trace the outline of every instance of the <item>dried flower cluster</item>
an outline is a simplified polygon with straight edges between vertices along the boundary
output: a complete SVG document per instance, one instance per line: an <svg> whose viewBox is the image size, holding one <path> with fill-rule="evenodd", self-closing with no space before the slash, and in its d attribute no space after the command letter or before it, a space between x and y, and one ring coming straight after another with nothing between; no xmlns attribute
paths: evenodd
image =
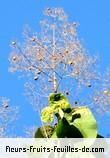
<svg viewBox="0 0 110 158"><path fill-rule="evenodd" d="M13 136L15 135L12 130L14 130L14 123L12 126L11 123L13 123L16 119L17 117L16 116L18 112L18 108L16 107L14 108L10 107L10 103L9 102L10 100L3 97L0 97L0 137L8 137L13 135ZM11 126L11 130L10 128Z"/></svg>
<svg viewBox="0 0 110 158"><path fill-rule="evenodd" d="M108 112L106 113L110 114L110 69L106 69L108 70L102 75L101 81L100 79L100 83L97 88L97 89L94 90L93 100L93 104L94 104L98 107L104 112Z"/></svg>
<svg viewBox="0 0 110 158"><path fill-rule="evenodd" d="M62 8L46 8L44 11L45 19L40 21L41 28L41 32L35 33L30 32L32 31L25 30L24 34L25 36L25 40L23 44L21 44L16 41L12 41L12 52L9 59L11 64L10 69L11 72L20 71L25 73L30 81L30 84L26 82L27 94L31 101L31 103L35 105L37 110L40 108L39 105L44 104L44 99L42 104L42 96L43 98L47 97L50 92L64 92L68 95L70 95L72 99L76 99L79 93L79 88L82 87L82 91L86 89L84 87L92 89L92 93L90 90L85 90L88 92L86 96L84 96L84 91L82 95L92 102L89 104L100 105L108 105L110 102L110 94L108 88L102 85L102 90L98 89L94 92L94 86L98 82L100 82L100 76L97 72L97 66L96 68L97 59L95 56L91 56L87 54L85 49L83 47L81 42L78 38L77 31L77 23L73 22L69 22L66 14ZM86 102L82 101L81 104L86 104ZM89 97L88 93L92 96L93 97ZM74 103L77 104L77 99ZM107 81L106 84L107 85L109 81Z"/></svg>

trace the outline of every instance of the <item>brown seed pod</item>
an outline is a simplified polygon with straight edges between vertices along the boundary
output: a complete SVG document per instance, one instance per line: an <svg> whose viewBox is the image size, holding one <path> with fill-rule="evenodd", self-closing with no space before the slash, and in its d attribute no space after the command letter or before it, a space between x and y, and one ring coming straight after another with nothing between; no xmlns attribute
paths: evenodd
<svg viewBox="0 0 110 158"><path fill-rule="evenodd" d="M15 46L16 45L16 41L12 41L12 45Z"/></svg>
<svg viewBox="0 0 110 158"><path fill-rule="evenodd" d="M37 74L41 74L41 70L38 70Z"/></svg>
<svg viewBox="0 0 110 158"><path fill-rule="evenodd" d="M34 38L33 36L32 41L35 42L36 40L35 36Z"/></svg>
<svg viewBox="0 0 110 158"><path fill-rule="evenodd" d="M109 95L110 93L110 91L106 90L103 91L104 95Z"/></svg>
<svg viewBox="0 0 110 158"><path fill-rule="evenodd" d="M38 76L36 76L35 75L34 80L38 80Z"/></svg>
<svg viewBox="0 0 110 158"><path fill-rule="evenodd" d="M48 78L48 82L53 82L53 79L50 78L49 80Z"/></svg>
<svg viewBox="0 0 110 158"><path fill-rule="evenodd" d="M15 61L17 60L17 57L15 56L13 56L12 60Z"/></svg>
<svg viewBox="0 0 110 158"><path fill-rule="evenodd" d="M87 87L89 87L89 88L93 86L90 84L88 84Z"/></svg>
<svg viewBox="0 0 110 158"><path fill-rule="evenodd" d="M10 105L6 104L5 103L4 108L8 108L9 106Z"/></svg>

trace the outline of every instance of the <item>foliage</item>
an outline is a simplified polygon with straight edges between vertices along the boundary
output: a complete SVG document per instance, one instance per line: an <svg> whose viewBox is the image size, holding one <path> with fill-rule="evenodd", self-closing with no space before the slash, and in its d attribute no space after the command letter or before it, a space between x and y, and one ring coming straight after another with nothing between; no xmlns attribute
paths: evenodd
<svg viewBox="0 0 110 158"><path fill-rule="evenodd" d="M53 121L54 116L53 118L52 114L56 116L58 121L56 126L52 127L48 125L49 126L43 126L36 131L35 136L37 138L47 137L58 138L66 138L64 137L71 138L92 138L96 138L97 136L97 126L96 121L90 110L86 107L82 107L72 108L68 102L66 98L63 94L59 93L55 94L56 93L49 95L49 106L43 109L41 113L41 117L42 121L47 123ZM64 104L64 106L61 105ZM48 107L48 111L47 109ZM68 106L65 106L66 105Z"/></svg>
<svg viewBox="0 0 110 158"><path fill-rule="evenodd" d="M56 94L52 93L49 97L49 107L45 107L42 111L41 114L41 118L43 122L52 122L54 117L53 118L53 114L57 114L62 112L62 110L66 110L66 109L70 108L70 105L68 101L64 95L60 93L58 94Z"/></svg>

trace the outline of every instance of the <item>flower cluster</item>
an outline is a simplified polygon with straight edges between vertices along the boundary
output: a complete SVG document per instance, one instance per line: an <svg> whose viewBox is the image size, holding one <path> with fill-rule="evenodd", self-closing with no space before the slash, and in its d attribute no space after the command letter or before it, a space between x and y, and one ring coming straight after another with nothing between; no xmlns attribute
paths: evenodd
<svg viewBox="0 0 110 158"><path fill-rule="evenodd" d="M11 131L14 136L14 134L12 130L15 130L13 129L12 128L14 128L14 126L12 126L11 123L16 120L18 111L18 109L16 106L15 108L10 106L10 100L3 97L0 97L0 137L7 137L8 135L8 138L11 133ZM10 128L10 124L11 125L11 130Z"/></svg>
<svg viewBox="0 0 110 158"><path fill-rule="evenodd" d="M73 100L75 100L75 104L79 102L75 99L81 98L82 100L81 105L89 103L85 101L82 97L82 93L80 93L81 88L86 91L83 95L83 97L87 98L90 103L90 100L92 104L97 105L97 104L108 105L110 102L110 95L109 91L108 86L101 85L102 89L101 91L99 87L94 93L93 88L95 89L95 85L100 82L100 75L97 71L97 57L89 55L83 46L81 41L79 39L77 33L77 22L69 22L66 14L62 8L46 8L44 11L45 18L40 21L41 31L37 33L33 33L29 30L25 30L25 36L24 43L21 44L15 41L12 42L12 47L13 49L9 59L10 61L10 71L12 72L19 71L24 73L28 78L30 82L26 84L28 98L29 98L31 102L37 109L41 107L38 106L38 100L41 100L40 104L45 100L45 96L47 97L50 93L55 92L61 92L70 95ZM92 93L90 90L87 89L92 89ZM106 84L107 85L109 81L107 81ZM84 95L87 94L87 96Z"/></svg>

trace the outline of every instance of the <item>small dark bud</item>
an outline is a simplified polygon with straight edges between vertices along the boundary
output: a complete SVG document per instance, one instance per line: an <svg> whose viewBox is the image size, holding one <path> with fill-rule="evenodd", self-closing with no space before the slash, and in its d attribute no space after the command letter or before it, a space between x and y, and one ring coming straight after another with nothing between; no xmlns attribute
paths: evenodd
<svg viewBox="0 0 110 158"><path fill-rule="evenodd" d="M69 92L66 92L66 95L69 95Z"/></svg>
<svg viewBox="0 0 110 158"><path fill-rule="evenodd" d="M88 86L89 88L93 86L91 85L90 83Z"/></svg>
<svg viewBox="0 0 110 158"><path fill-rule="evenodd" d="M79 103L77 101L73 102L75 103L75 105Z"/></svg>

